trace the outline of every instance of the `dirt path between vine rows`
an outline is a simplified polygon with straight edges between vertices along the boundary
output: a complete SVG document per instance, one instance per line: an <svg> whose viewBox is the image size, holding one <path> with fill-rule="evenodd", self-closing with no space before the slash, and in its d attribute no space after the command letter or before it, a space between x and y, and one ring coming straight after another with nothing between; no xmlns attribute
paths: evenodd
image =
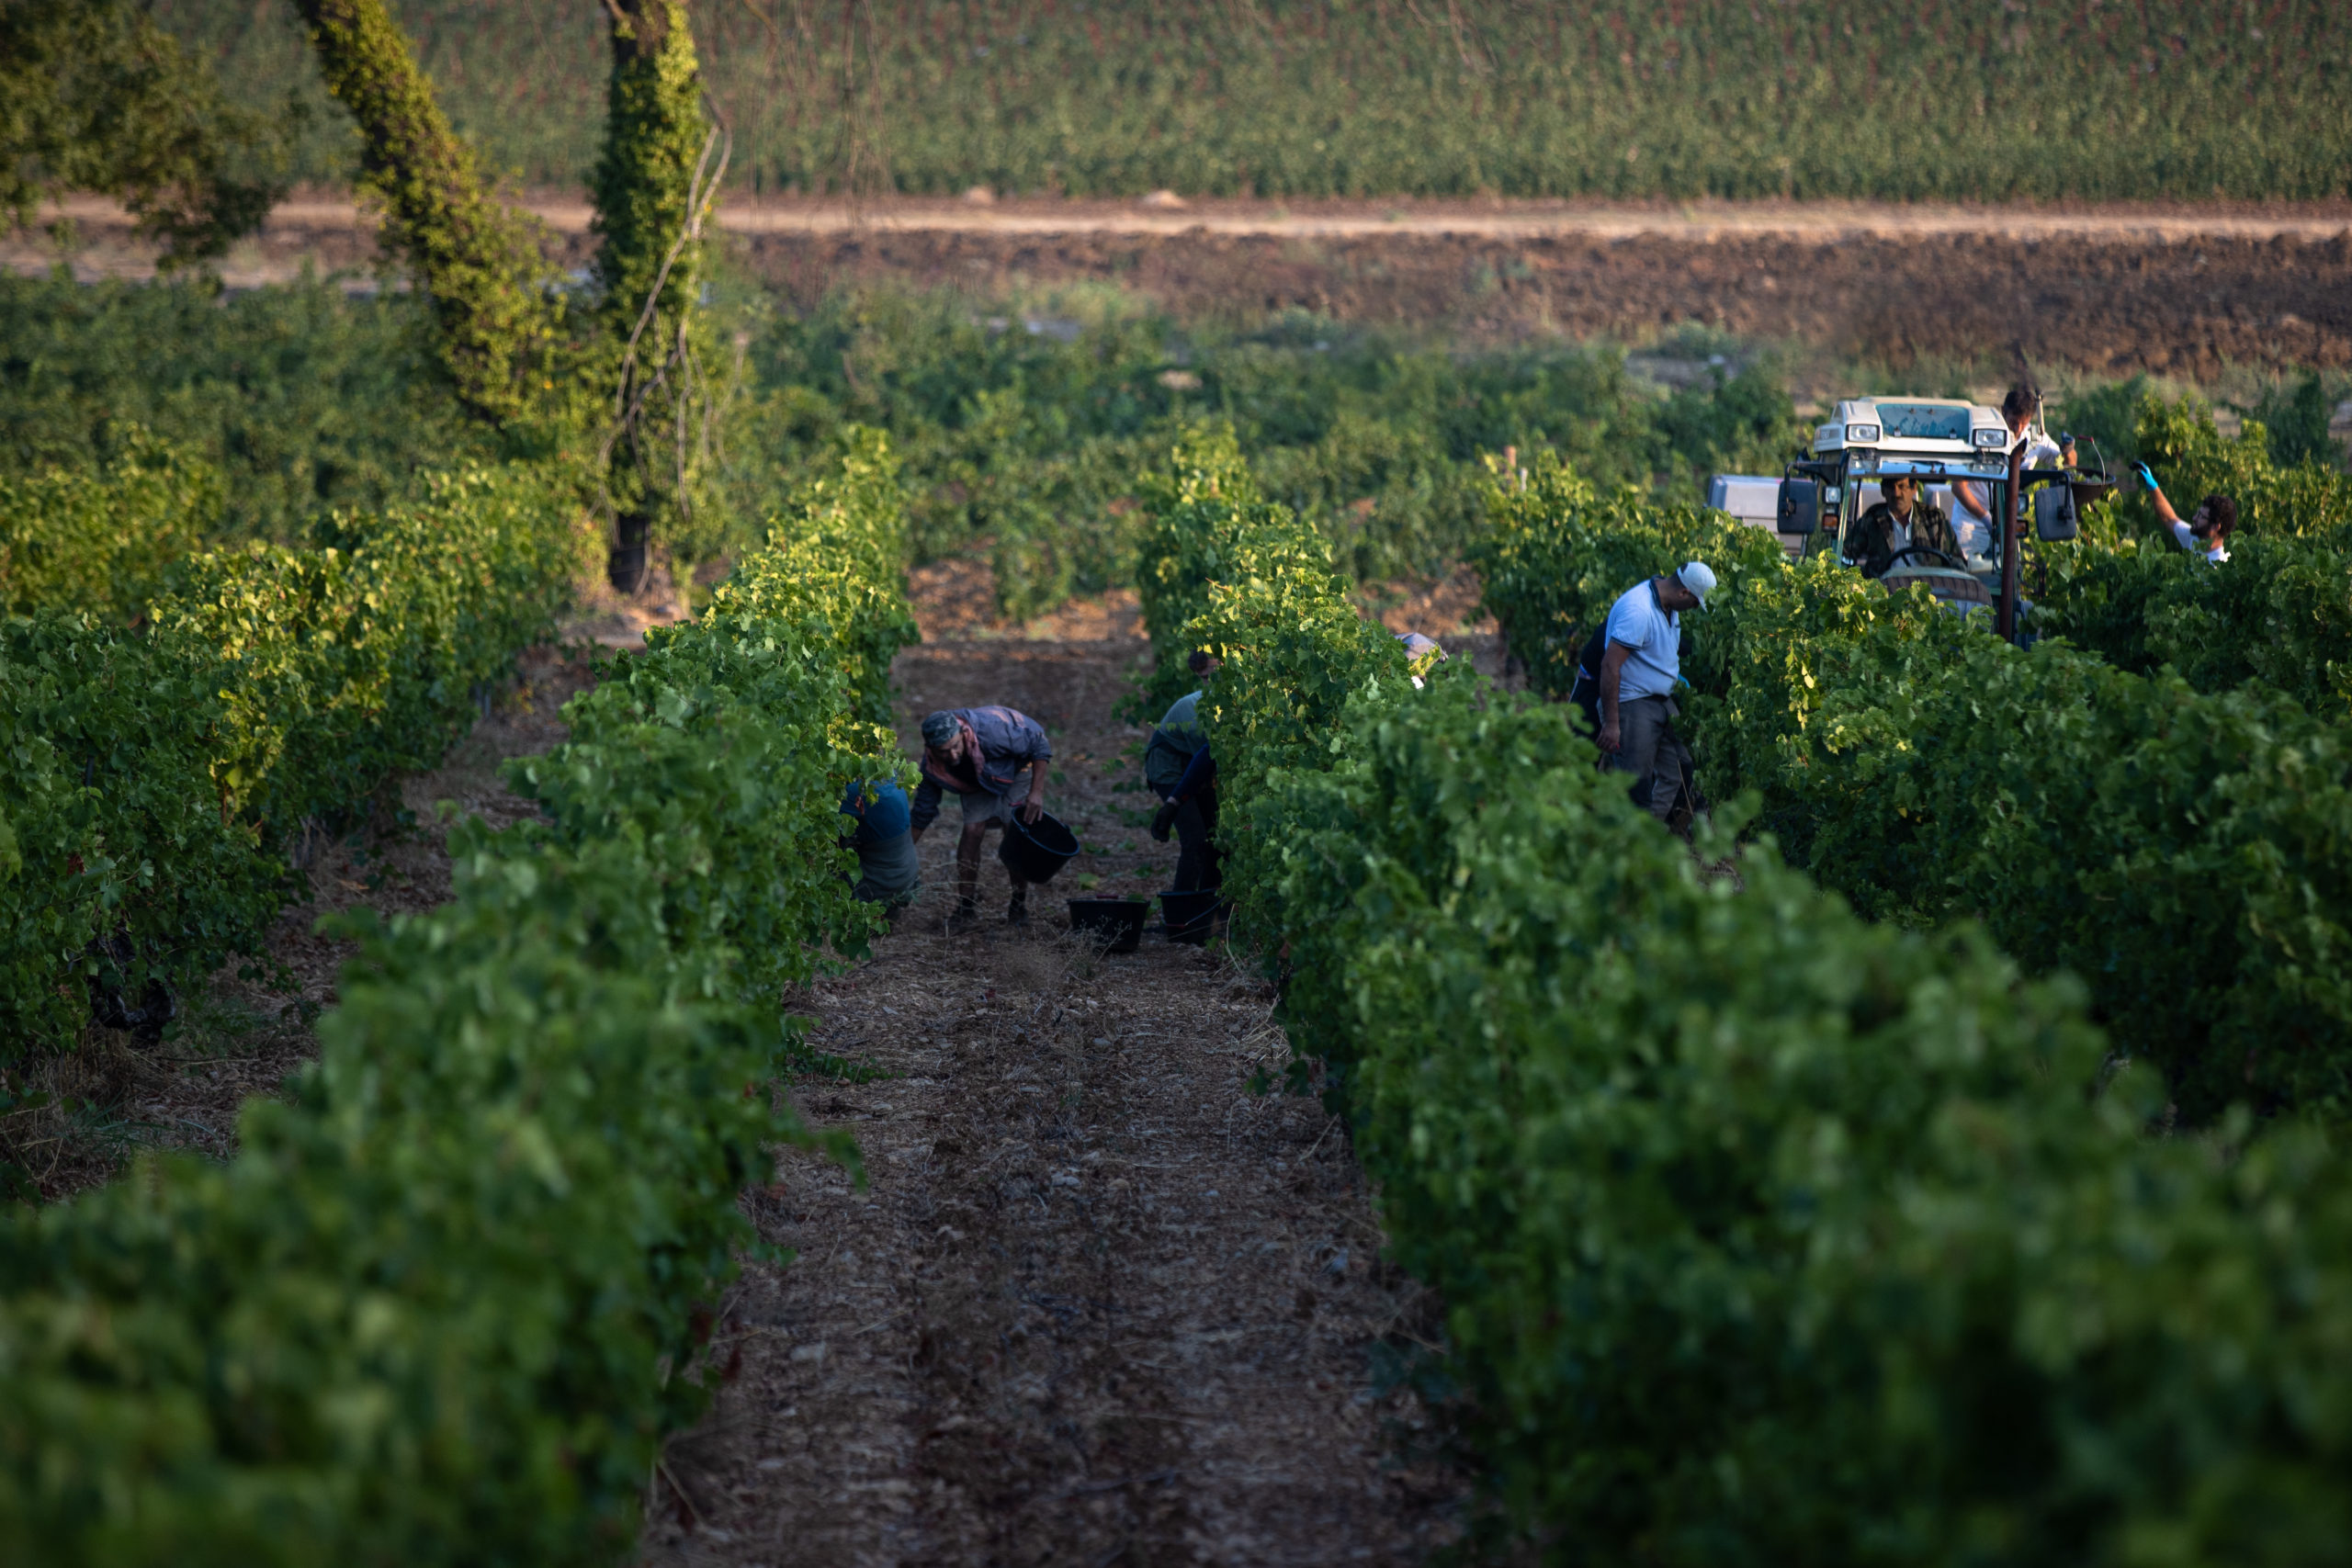
<svg viewBox="0 0 2352 1568"><path fill-rule="evenodd" d="M816 1156L792 1155L745 1202L764 1240L798 1251L789 1267L753 1266L722 1307L711 1363L729 1378L704 1425L672 1440L653 1490L643 1557L654 1564L908 1564L1408 1563L1455 1537L1468 1485L1433 1420L1396 1373L1434 1332L1435 1303L1385 1266L1371 1199L1344 1137L1313 1099L1250 1094L1252 1068L1284 1055L1268 987L1219 954L1149 938L1135 954L1094 956L1058 929L1080 877L1137 894L1163 886L1174 857L1137 825L1147 795L1122 792L1145 731L1111 716L1143 643L1114 634L1090 642L970 641L926 644L900 657L901 741L928 707L1005 701L1040 718L1057 745L1048 807L1076 828L1088 852L1039 896L1031 929L1005 926L1003 872L986 862L986 921L968 935L944 932L955 815L922 844L926 894L868 962L816 987L812 1044L884 1076L802 1079L786 1091L812 1125L852 1133L865 1154L867 1186Z"/></svg>

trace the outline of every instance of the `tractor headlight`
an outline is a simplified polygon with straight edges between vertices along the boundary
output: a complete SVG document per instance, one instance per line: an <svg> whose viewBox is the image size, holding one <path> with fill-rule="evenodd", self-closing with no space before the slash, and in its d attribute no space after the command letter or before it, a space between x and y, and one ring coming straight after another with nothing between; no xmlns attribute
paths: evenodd
<svg viewBox="0 0 2352 1568"><path fill-rule="evenodd" d="M1877 424L1849 423L1845 426L1845 439L1849 444L1877 443L1881 435L1881 426Z"/></svg>
<svg viewBox="0 0 2352 1568"><path fill-rule="evenodd" d="M1992 448L2005 446L2006 432L1998 428L1984 428L1972 431L1971 439L1973 446L1980 448Z"/></svg>

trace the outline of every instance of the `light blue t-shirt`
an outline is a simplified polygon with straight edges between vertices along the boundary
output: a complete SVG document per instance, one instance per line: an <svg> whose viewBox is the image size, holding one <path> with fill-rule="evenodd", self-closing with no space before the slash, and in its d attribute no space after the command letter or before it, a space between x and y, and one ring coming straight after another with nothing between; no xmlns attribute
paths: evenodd
<svg viewBox="0 0 2352 1568"><path fill-rule="evenodd" d="M1632 649L1622 669L1619 701L1671 694L1679 675L1679 615L1664 611L1658 603L1654 582L1646 580L1622 594L1612 606L1606 622L1606 641Z"/></svg>

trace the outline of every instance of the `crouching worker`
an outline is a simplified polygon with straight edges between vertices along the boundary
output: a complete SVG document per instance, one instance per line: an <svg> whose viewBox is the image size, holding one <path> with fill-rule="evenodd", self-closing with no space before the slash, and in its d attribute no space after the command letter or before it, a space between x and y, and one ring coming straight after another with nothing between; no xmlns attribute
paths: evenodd
<svg viewBox="0 0 2352 1568"><path fill-rule="evenodd" d="M1689 782L1696 773L1690 751L1670 726L1679 710L1672 694L1679 679L1680 612L1704 607L1705 595L1716 587L1716 577L1703 562L1691 561L1674 573L1650 579L1627 591L1614 603L1605 624L1606 647L1599 673L1599 742L1607 770L1633 774L1632 798L1663 822L1674 819L1679 803L1691 812L1699 807Z"/></svg>
<svg viewBox="0 0 2352 1568"><path fill-rule="evenodd" d="M878 903L892 924L899 924L899 913L922 891L922 872L915 861L915 835L908 817L908 801L896 778L854 778L842 795L842 815L853 819L842 827L842 845L857 852L859 883L851 890L860 903Z"/></svg>
<svg viewBox="0 0 2352 1568"><path fill-rule="evenodd" d="M920 891L920 878L908 797L895 779L884 777L851 781L840 809L854 824L843 828L842 843L856 852L860 874L853 893L859 901L882 904L892 923Z"/></svg>
<svg viewBox="0 0 2352 1568"><path fill-rule="evenodd" d="M1155 729L1144 753L1146 782L1164 802L1150 827L1153 839L1165 844L1173 829L1181 846L1173 886L1178 892L1212 888L1221 886L1220 854L1214 843L1217 809L1215 765L1197 711L1201 692L1196 690L1176 700ZM1195 676L1204 676L1216 662L1204 651L1195 651L1187 662Z"/></svg>
<svg viewBox="0 0 2352 1568"><path fill-rule="evenodd" d="M1027 716L1004 705L932 712L922 722L923 754L921 782L910 809L911 838L918 842L939 813L943 793L955 794L961 803L962 829L957 847L957 902L951 922L967 925L978 914L977 888L981 845L989 829L1001 829L1017 813L1023 823L1035 822L1042 813L1050 742L1042 728ZM1027 923L1026 884L1014 876L1006 919L1015 925ZM1029 773L1025 795L1020 794L1023 770Z"/></svg>

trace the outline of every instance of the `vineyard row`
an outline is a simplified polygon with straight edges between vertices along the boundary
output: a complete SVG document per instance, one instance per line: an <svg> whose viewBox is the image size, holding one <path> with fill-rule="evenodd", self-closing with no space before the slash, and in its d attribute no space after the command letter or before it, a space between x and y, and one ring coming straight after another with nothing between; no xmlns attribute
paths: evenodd
<svg viewBox="0 0 2352 1568"><path fill-rule="evenodd" d="M820 948L860 952L874 920L850 898L835 823L842 779L891 765L881 715L889 654L913 633L900 593L901 521L895 474L879 442L865 440L800 501L703 617L605 669L600 684L568 708L569 743L509 769L546 818L497 832L467 823L452 837L458 895L440 910L373 928L289 1099L248 1106L236 1156L223 1166L164 1155L75 1203L10 1213L0 1239L0 1557L40 1563L590 1562L626 1556L662 1433L693 1417L707 1396L698 1357L711 1303L756 1239L734 1202L741 1187L764 1179L771 1145L810 1136L771 1101L769 1080L797 1032L779 996L811 978ZM258 684L230 690L223 712L321 714ZM412 594L458 594L439 558L406 564ZM560 538L560 510L514 501L514 524ZM323 766L294 724L280 755Z"/></svg>
<svg viewBox="0 0 2352 1568"><path fill-rule="evenodd" d="M1205 645L1224 658L1204 703L1229 802L1238 931L1280 962L1294 1050L1319 1059L1375 1180L1397 1262L1443 1293L1453 1362L1503 1503L1564 1561L2067 1562L2319 1559L2352 1527L2340 1478L2351 1455L2352 1173L2312 1119L2250 1120L2243 1087L2207 1133L2152 1136L2174 1089L2126 1034L2097 1028L2076 978L2029 979L1978 928L1867 922L1761 842L1738 845L1739 805L1690 847L1632 805L1561 707L1517 700L1451 665L1415 688L1399 645L1354 614L1320 540L1256 492L1236 449L1209 436L1187 445L1152 492L1145 609L1163 660ZM1502 535L1552 532L1571 585L1625 584L1698 543L1730 590L1702 638L1717 680L1701 750L1785 669L1819 706L1757 714L1765 735L1801 734L1789 765L1818 753L1843 669L1833 645L1884 637L1962 664L1951 682L2068 682L2077 732L2112 704L2278 705L2084 670L2063 647L2023 653L1906 603L1887 605L1753 551L1720 519L1603 515L1555 473L1496 498ZM1971 828L2003 818L2006 779L1955 776L1939 807L1985 788ZM2290 874L2335 876L2335 863L2238 836L2239 861L2285 854ZM1931 717L1960 699L1938 685L1898 711ZM2224 900L2197 905L2200 936L2229 925ZM2024 865L2056 885L2083 868Z"/></svg>
<svg viewBox="0 0 2352 1568"><path fill-rule="evenodd" d="M1734 590L1694 624L1687 725L1712 795L1724 801L1749 791L1782 853L1869 915L1923 930L1973 917L2030 973L2072 972L2118 1048L2159 1067L2180 1116L2204 1125L2241 1100L2266 1114L2294 1107L2341 1118L2352 1106L2352 481L2313 466L2273 468L2257 443L2225 442L2178 409L2151 403L2140 436L2185 494L2233 492L2262 532L2243 540L2225 571L2170 548L2138 547L2112 516L2049 555L2036 622L2057 633L2024 656L1918 595L1893 596L1825 558L1791 569L1769 536L1696 508L1655 507L1630 494L1603 498L1555 463L1491 497L1495 525L1483 559L1489 602L1539 688L1563 693L1576 650L1623 586L1695 557L1711 561Z"/></svg>
<svg viewBox="0 0 2352 1568"><path fill-rule="evenodd" d="M51 606L0 623L0 725L10 763L0 774L0 870L10 891L0 930L0 1063L28 1046L68 1047L98 1002L127 1016L153 1010L164 992L198 983L232 954L253 954L294 887L289 862L310 836L335 829L395 773L430 767L477 716L478 702L508 678L516 650L547 636L568 592L579 550L552 473L523 464L438 475L418 502L375 515L338 514L318 525L307 547L253 545L167 560L217 502L218 479L201 467L152 453L97 474L55 471L6 485L10 512L42 525L11 534L13 582Z"/></svg>

